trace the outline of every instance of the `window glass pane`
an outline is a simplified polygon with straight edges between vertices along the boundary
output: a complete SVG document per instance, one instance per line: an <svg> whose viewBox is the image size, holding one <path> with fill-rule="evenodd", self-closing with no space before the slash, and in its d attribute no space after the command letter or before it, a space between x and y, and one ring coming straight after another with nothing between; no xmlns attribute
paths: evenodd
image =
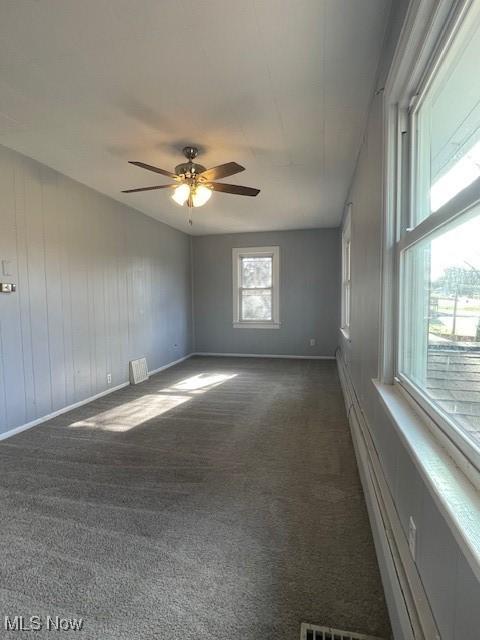
<svg viewBox="0 0 480 640"><path fill-rule="evenodd" d="M475 211L406 250L403 263L402 308L402 340L400 370L416 385L480 446L480 206Z"/></svg>
<svg viewBox="0 0 480 640"><path fill-rule="evenodd" d="M480 176L480 91L479 72L480 48L480 11L476 10L476 15L472 12L461 28L425 94L417 113L417 158L415 176L414 226L433 213Z"/></svg>
<svg viewBox="0 0 480 640"><path fill-rule="evenodd" d="M267 321L272 320L272 290L256 290L252 289L241 291L241 319L249 321Z"/></svg>
<svg viewBox="0 0 480 640"><path fill-rule="evenodd" d="M241 286L245 288L253 288L272 287L272 257L245 257L241 259Z"/></svg>

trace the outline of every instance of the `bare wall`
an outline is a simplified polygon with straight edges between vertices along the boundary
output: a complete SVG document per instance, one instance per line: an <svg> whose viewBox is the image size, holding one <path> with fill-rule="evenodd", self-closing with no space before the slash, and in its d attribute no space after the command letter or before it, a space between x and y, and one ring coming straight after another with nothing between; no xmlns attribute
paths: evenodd
<svg viewBox="0 0 480 640"><path fill-rule="evenodd" d="M1 280L17 283L17 293L0 295L0 434L127 381L129 360L145 355L151 371L192 351L192 337L190 240L188 236L96 192L34 161L0 146L0 260L8 260ZM107 384L107 373L113 377Z"/></svg>
<svg viewBox="0 0 480 640"><path fill-rule="evenodd" d="M203 352L224 353L320 356L333 356L337 345L337 332L339 320L339 229L311 229L307 230L201 236L193 237L195 332L196 351ZM280 315L281 327L277 329L243 329L233 328L232 293L232 247L280 246ZM316 339L316 346L310 346L310 338Z"/></svg>

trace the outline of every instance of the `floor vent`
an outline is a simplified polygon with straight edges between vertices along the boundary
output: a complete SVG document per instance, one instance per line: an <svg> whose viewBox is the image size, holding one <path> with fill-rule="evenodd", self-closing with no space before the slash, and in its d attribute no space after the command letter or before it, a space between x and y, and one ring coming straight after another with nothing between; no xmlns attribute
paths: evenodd
<svg viewBox="0 0 480 640"><path fill-rule="evenodd" d="M383 640L379 638L358 633L341 630L329 627L320 626L304 623L302 623L300 640Z"/></svg>
<svg viewBox="0 0 480 640"><path fill-rule="evenodd" d="M144 357L139 359L130 361L129 365L130 375L130 382L132 385L137 384L146 380L149 378L147 365L146 358Z"/></svg>

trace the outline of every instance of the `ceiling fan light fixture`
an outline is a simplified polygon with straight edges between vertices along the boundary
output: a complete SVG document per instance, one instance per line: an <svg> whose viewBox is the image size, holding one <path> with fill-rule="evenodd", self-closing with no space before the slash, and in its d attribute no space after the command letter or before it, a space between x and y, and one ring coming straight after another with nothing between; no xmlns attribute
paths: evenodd
<svg viewBox="0 0 480 640"><path fill-rule="evenodd" d="M137 161L128 161L133 165L171 178L174 182L169 184L157 185L124 190L123 193L145 192L162 189L173 189L172 199L180 206L187 204L189 209L201 207L207 203L211 197L213 191L243 196L255 196L260 193L260 189L233 184L229 184L216 181L218 180L244 171L244 167L235 162L229 162L207 169L203 165L193 162L198 153L198 148L190 146L183 148L184 157L188 160L176 166L174 173L146 163Z"/></svg>
<svg viewBox="0 0 480 640"><path fill-rule="evenodd" d="M181 206L183 206L188 199L190 195L190 187L187 183L183 183L175 189L172 198L175 202Z"/></svg>
<svg viewBox="0 0 480 640"><path fill-rule="evenodd" d="M210 198L212 194L212 190L204 185L197 185L192 195L193 206L198 207L203 206Z"/></svg>

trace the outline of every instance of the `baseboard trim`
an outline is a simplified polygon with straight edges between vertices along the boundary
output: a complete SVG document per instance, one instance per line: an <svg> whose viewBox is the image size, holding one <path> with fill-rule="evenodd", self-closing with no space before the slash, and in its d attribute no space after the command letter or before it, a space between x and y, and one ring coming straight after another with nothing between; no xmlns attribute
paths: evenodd
<svg viewBox="0 0 480 640"><path fill-rule="evenodd" d="M393 629L395 638L406 640L433 640L440 638L427 597L414 562L409 551L407 541L376 450L367 419L361 408L348 372L340 354L337 359L340 380L344 397L361 480L363 487L373 533Z"/></svg>
<svg viewBox="0 0 480 640"><path fill-rule="evenodd" d="M110 394L131 384L127 381L116 386L110 389L105 390L87 398L67 406L41 417L0 434L0 441L6 439L24 431L39 425L51 419L102 397Z"/></svg>
<svg viewBox="0 0 480 640"><path fill-rule="evenodd" d="M251 354L239 353L196 352L191 355L196 356L219 357L233 357L256 358L265 358L288 359L296 359L319 360L335 360L335 356L328 356L314 355L310 356L302 355L290 355L268 354L261 354L249 353Z"/></svg>
<svg viewBox="0 0 480 640"><path fill-rule="evenodd" d="M125 387L130 385L129 380L120 384L77 402L69 405L29 422L19 426L0 434L0 441L4 440L24 431L30 429L39 425L58 416L80 407L104 396L108 395ZM191 353L183 357L149 372L149 375L153 375L178 364L189 358L194 354Z"/></svg>
<svg viewBox="0 0 480 640"><path fill-rule="evenodd" d="M178 359L160 367L149 371L149 377L174 366L190 358L194 355L198 355L194 353L190 353L185 356Z"/></svg>

